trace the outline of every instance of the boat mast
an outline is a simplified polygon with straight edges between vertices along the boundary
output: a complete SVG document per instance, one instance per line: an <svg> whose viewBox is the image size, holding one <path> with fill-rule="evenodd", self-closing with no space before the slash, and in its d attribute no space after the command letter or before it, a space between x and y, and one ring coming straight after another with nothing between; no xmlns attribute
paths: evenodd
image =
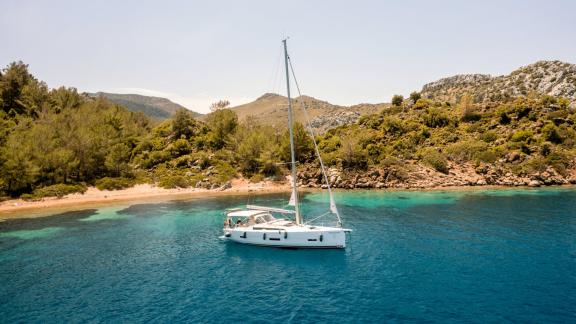
<svg viewBox="0 0 576 324"><path fill-rule="evenodd" d="M290 91L289 67L288 62L289 58L287 50L287 39L285 39L281 42L283 42L285 58L286 81L287 87L288 109L289 135L290 135L291 160L291 164L292 184L294 200L295 210L295 220L297 225L300 225L302 222L300 213L297 186L296 166L294 142L293 125L292 107Z"/></svg>

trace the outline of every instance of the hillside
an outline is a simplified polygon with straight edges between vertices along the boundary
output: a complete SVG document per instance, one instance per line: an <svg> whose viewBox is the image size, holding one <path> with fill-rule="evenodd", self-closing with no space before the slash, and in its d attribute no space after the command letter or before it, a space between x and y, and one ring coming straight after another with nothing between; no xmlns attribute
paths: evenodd
<svg viewBox="0 0 576 324"><path fill-rule="evenodd" d="M123 106L129 110L135 112L142 112L151 118L162 119L170 118L177 110L186 108L165 98L149 96L145 96L136 94L118 94L112 93L98 92L88 94L89 96L94 97L102 96L113 102ZM200 116L201 114L194 112L192 112L195 117Z"/></svg>
<svg viewBox="0 0 576 324"><path fill-rule="evenodd" d="M268 93L252 103L229 109L220 109L197 120L190 111L179 109L170 118L155 124L142 114L127 111L102 96L92 98L81 95L73 88L52 89L29 73L25 64L16 62L3 69L0 79L0 195L33 199L85 191L88 184L107 189L123 188L139 183L149 183L166 188L228 188L233 178L240 177L257 183L265 178L283 180L288 172L290 142L287 129L285 97ZM576 111L567 97L529 93L529 95L484 102L475 102L465 95L456 104L435 99L408 100L391 105L382 104L374 105L363 104L349 107L337 106L306 96L295 98L296 119L302 121L301 106L308 105L313 126L324 131L316 138L320 152L329 171L329 181L336 188L421 188L476 185L533 186L576 183ZM299 123L293 129L301 186L318 187L322 185L312 141L305 128ZM460 90L467 79L469 89L477 89L478 82L488 84L492 77L474 76L459 80ZM569 77L563 73L561 86L551 89L571 96ZM536 76L526 68L513 74Z"/></svg>
<svg viewBox="0 0 576 324"><path fill-rule="evenodd" d="M576 101L576 65L559 61L540 61L515 70L510 74L495 77L483 74L472 74L458 75L441 79L423 86L421 93L424 98L453 102L457 102L466 93L472 94L476 102L484 102L505 100L509 98L528 95L533 92L542 95L549 95L557 97L565 97Z"/></svg>
<svg viewBox="0 0 576 324"><path fill-rule="evenodd" d="M356 122L360 116L376 112L387 106L386 104L361 104L348 107L336 105L307 96L301 96L293 99L294 111L295 120L303 123L305 119L303 107L306 107L309 118L313 127L320 132L342 125ZM252 102L231 108L237 114L240 121L246 120L249 116L259 122L268 125L279 127L285 127L287 124L287 98L277 94L267 93Z"/></svg>

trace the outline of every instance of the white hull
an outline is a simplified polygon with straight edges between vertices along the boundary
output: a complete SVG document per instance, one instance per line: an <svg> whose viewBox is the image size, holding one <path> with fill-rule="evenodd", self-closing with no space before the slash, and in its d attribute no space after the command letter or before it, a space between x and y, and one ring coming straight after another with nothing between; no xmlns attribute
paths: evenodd
<svg viewBox="0 0 576 324"><path fill-rule="evenodd" d="M264 246L287 248L333 248L346 248L346 242L346 229L332 227L310 226L292 226L279 229L267 229L262 227L254 226L234 228L228 228L224 230L224 238L237 243Z"/></svg>

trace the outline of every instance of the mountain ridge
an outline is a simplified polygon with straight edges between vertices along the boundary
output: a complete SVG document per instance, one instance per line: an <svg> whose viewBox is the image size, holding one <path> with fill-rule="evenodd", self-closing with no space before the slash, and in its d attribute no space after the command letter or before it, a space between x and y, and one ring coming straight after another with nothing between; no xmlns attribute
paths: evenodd
<svg viewBox="0 0 576 324"><path fill-rule="evenodd" d="M295 120L302 123L306 123L306 117L303 109L306 108L307 115L313 128L320 132L345 124L356 122L361 115L374 113L389 105L385 104L361 104L350 106L344 106L332 104L327 101L322 100L306 95L302 95L292 99ZM239 120L244 120L248 118L253 118L261 122L275 126L284 127L287 125L287 97L274 93L265 93L252 102L229 108L238 114Z"/></svg>
<svg viewBox="0 0 576 324"><path fill-rule="evenodd" d="M173 102L167 98L152 96L148 96L137 94L122 94L103 92L97 92L95 93L88 93L88 96L93 97L97 97L102 96L113 102L123 106L129 110L135 112L142 112L150 117L158 119L166 119L171 117L178 109L186 109L192 112L193 116L197 117L201 115L200 113L192 111L181 105Z"/></svg>
<svg viewBox="0 0 576 324"><path fill-rule="evenodd" d="M459 74L442 78L426 84L422 87L421 94L424 98L440 100L451 102L457 102L463 95L467 93L473 96L476 102L496 101L514 97L525 96L533 92L540 94L565 97L573 101L576 100L576 65L558 60L550 61L542 60L531 64L520 67L506 75L493 76L488 74Z"/></svg>

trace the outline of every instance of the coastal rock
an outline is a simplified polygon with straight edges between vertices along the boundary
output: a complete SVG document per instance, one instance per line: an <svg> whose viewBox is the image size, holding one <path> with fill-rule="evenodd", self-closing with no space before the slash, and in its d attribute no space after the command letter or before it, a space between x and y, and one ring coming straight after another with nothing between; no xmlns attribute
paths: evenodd
<svg viewBox="0 0 576 324"><path fill-rule="evenodd" d="M507 154L506 154L505 158L506 162L512 162L520 160L520 154L517 152L511 152Z"/></svg>
<svg viewBox="0 0 576 324"><path fill-rule="evenodd" d="M217 190L220 191L224 191L224 190L232 188L232 185L230 181L227 182L219 187Z"/></svg>
<svg viewBox="0 0 576 324"><path fill-rule="evenodd" d="M386 187L385 183L381 182L377 182L374 187L375 188L379 189L383 188L387 188Z"/></svg>

